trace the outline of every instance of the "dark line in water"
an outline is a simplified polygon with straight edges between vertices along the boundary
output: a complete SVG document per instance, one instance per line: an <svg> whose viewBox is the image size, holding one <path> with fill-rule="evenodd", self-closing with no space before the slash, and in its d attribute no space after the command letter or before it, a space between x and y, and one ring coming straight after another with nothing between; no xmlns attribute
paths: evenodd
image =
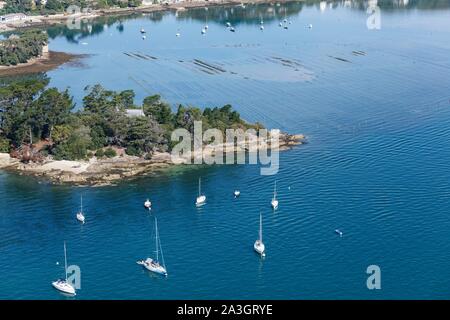
<svg viewBox="0 0 450 320"><path fill-rule="evenodd" d="M338 60L343 62L352 63L352 62L346 59L338 57L328 55L328 57Z"/></svg>

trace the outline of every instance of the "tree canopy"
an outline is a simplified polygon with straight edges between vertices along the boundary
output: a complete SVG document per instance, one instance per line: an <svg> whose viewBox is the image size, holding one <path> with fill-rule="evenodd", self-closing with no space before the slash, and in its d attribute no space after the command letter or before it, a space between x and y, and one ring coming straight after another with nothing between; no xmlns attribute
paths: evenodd
<svg viewBox="0 0 450 320"><path fill-rule="evenodd" d="M46 33L38 30L28 30L16 36L10 36L8 39L0 41L0 65L8 66L11 65L16 65L20 63L24 63L35 57L42 55L43 47L48 43L48 37Z"/></svg>
<svg viewBox="0 0 450 320"><path fill-rule="evenodd" d="M176 112L172 112L170 105L163 101L159 95L145 97L141 106L136 106L134 100L135 94L133 90L116 91L108 90L98 84L85 88L86 94L83 99L83 108L75 112L73 100L68 90L59 90L55 88L47 88L48 79L29 79L0 87L0 153L18 149L21 145L44 141L47 149L42 151L58 159L74 160L87 158L89 154L110 157L115 155L114 147L124 149L127 154L137 156L150 156L156 151L166 151L170 149L170 135L175 128L184 128L193 133L194 121L202 121L204 130L214 128L222 130L240 127L244 129L252 126L241 119L239 114L229 105L218 108L207 108L203 111L198 108L180 105ZM131 116L126 112L131 109L144 110L143 115Z"/></svg>

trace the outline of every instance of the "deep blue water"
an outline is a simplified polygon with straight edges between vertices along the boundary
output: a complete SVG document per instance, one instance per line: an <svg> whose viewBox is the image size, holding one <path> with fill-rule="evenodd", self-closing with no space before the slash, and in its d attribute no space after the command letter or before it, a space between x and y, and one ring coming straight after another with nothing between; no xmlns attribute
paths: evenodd
<svg viewBox="0 0 450 320"><path fill-rule="evenodd" d="M166 173L123 182L117 186L89 188L50 185L36 179L0 172L0 299L66 299L51 288L50 283L62 275L63 241L67 241L69 263L81 267L81 287L75 299L271 298L276 299L378 299L382 298L447 299L450 294L450 220L449 216L450 180L450 13L448 2L443 1L438 9L412 5L393 9L381 8L381 30L367 30L366 11L357 7L345 7L342 2L321 12L318 5L287 4L289 30L278 27L278 22L284 18L284 7L266 6L208 10L209 32L204 37L199 33L206 20L203 9L187 13L124 18L103 28L104 22L93 24L98 33L70 34L65 30L48 30L54 37L49 45L52 50L89 54L80 65L64 66L48 73L52 85L62 88L69 86L79 103L85 86L99 82L111 89L135 89L138 101L150 93L159 93L172 104L184 103L205 107L231 103L245 119L290 132L307 134L309 144L281 153L280 172L274 176L261 176L257 165L214 166L172 170ZM152 255L154 215L157 219L169 277L163 278L146 273L135 261ZM267 257L262 261L253 251L253 243L257 236L260 210L263 214ZM371 291L366 288L366 267L372 264L381 266L382 290ZM215 74L206 73L193 63L194 58L222 67L226 72ZM207 205L198 210L194 205L199 176L208 199ZM74 219L81 193L84 197L87 222L83 227ZM280 207L274 214L269 205L275 179L278 183ZM154 204L151 214L142 209L142 203L149 194ZM129 57L124 52L152 55L149 60ZM228 32L223 24L232 19L236 33ZM142 40L139 31L142 26L149 32L146 40ZM232 192L236 188L241 189L241 198L233 199ZM258 30L261 15L264 19L265 31ZM266 11L271 8L280 13L274 18ZM344 231L342 239L334 233L335 228ZM355 55L352 51L364 51L365 55Z"/></svg>

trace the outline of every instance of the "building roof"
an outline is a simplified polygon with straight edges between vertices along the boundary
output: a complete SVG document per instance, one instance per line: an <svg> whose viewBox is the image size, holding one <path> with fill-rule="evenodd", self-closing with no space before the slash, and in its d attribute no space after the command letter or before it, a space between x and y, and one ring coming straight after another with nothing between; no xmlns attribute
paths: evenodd
<svg viewBox="0 0 450 320"><path fill-rule="evenodd" d="M129 117L136 117L145 116L145 115L142 109L126 109L125 112L126 110L126 115Z"/></svg>

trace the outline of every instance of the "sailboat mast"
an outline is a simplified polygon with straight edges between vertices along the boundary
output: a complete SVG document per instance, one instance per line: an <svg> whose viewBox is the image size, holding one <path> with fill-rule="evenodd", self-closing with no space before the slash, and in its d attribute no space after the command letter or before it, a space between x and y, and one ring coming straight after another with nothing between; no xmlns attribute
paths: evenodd
<svg viewBox="0 0 450 320"><path fill-rule="evenodd" d="M64 240L64 249L65 265L65 278L67 282L67 262L66 247L66 243Z"/></svg>
<svg viewBox="0 0 450 320"><path fill-rule="evenodd" d="M260 212L260 227L259 234L260 242L262 242L262 215Z"/></svg>
<svg viewBox="0 0 450 320"><path fill-rule="evenodd" d="M158 232L157 223L157 219L155 216L155 229L156 229L155 233L155 237L156 251L156 258L157 262L159 260L158 249Z"/></svg>
<svg viewBox="0 0 450 320"><path fill-rule="evenodd" d="M199 196L201 196L201 178L199 178Z"/></svg>
<svg viewBox="0 0 450 320"><path fill-rule="evenodd" d="M277 183L275 180L274 191L274 199L276 199L276 183Z"/></svg>
<svg viewBox="0 0 450 320"><path fill-rule="evenodd" d="M81 203L80 207L81 211L79 212L83 213L83 198L81 194Z"/></svg>

